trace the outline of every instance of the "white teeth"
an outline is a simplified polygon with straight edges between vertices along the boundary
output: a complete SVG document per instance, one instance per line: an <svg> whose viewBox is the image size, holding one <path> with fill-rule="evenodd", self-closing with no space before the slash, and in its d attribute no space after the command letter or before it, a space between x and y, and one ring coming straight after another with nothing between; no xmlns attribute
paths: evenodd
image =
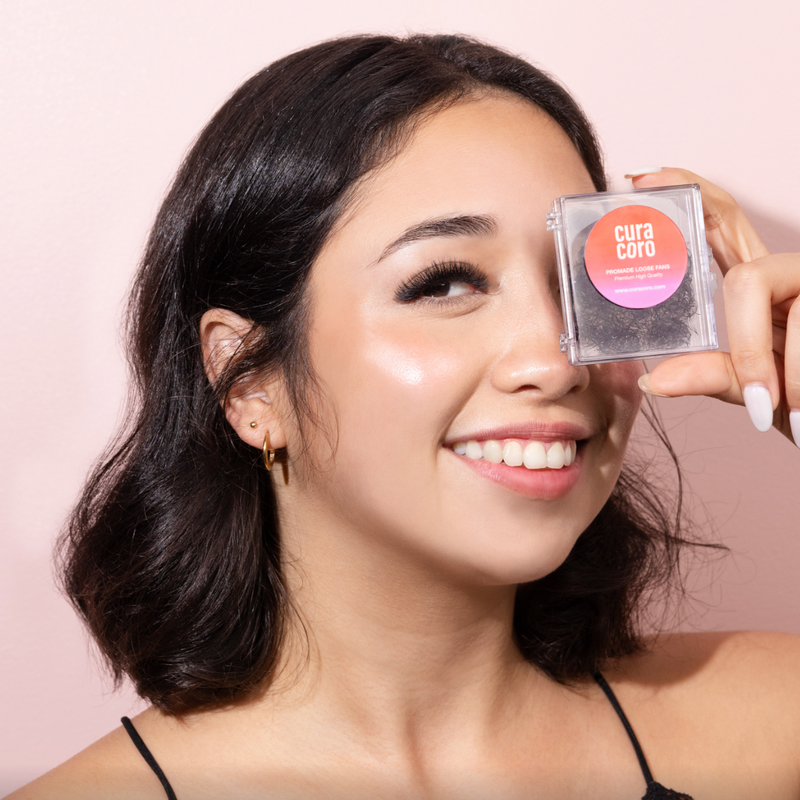
<svg viewBox="0 0 800 800"><path fill-rule="evenodd" d="M503 461L503 449L499 442L495 440L487 440L483 446L483 459L488 462L498 464Z"/></svg>
<svg viewBox="0 0 800 800"><path fill-rule="evenodd" d="M574 464L577 453L577 443L569 440L565 446L560 442L553 442L547 447L542 441L530 441L524 447L516 440L507 441L504 445L496 440L487 440L483 445L477 440L456 442L453 446L454 453L476 460L481 459L494 464L504 463L512 467L523 466L530 470L547 469L559 469Z"/></svg>
<svg viewBox="0 0 800 800"><path fill-rule="evenodd" d="M521 445L514 440L507 442L502 451L502 458L506 465L514 467L522 466L523 462L523 453Z"/></svg>
<svg viewBox="0 0 800 800"><path fill-rule="evenodd" d="M466 457L473 459L478 459L482 458L483 454L483 450L481 446L478 442L474 440L467 441L465 452Z"/></svg>
<svg viewBox="0 0 800 800"><path fill-rule="evenodd" d="M533 441L525 446L523 461L525 467L529 469L545 469L548 465L548 460L543 442Z"/></svg>
<svg viewBox="0 0 800 800"><path fill-rule="evenodd" d="M562 469L565 465L565 451L561 442L554 442L547 452L547 467L553 469Z"/></svg>

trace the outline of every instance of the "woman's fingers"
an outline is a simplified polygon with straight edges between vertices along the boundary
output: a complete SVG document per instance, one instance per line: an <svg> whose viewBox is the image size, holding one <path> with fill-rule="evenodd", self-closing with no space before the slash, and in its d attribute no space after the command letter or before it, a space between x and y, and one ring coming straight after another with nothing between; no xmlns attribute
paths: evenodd
<svg viewBox="0 0 800 800"><path fill-rule="evenodd" d="M724 274L738 264L767 256L769 252L742 210L731 196L714 184L687 170L672 168L662 168L661 171L634 177L633 181L635 188L645 188L696 183L700 186L702 195L707 238L712 248L715 259Z"/></svg>
<svg viewBox="0 0 800 800"><path fill-rule="evenodd" d="M709 396L732 404L747 405L750 418L760 430L768 430L767 421L800 446L800 408L789 412L785 405L779 405L773 420L773 408L770 395L766 395L766 402L759 406L757 397L753 403L752 392L749 399L736 374L731 355L724 352L678 355L659 364L649 373L640 378L639 383L644 392L658 396L669 397L692 396Z"/></svg>
<svg viewBox="0 0 800 800"><path fill-rule="evenodd" d="M643 382L643 389L668 396L691 395L710 395L729 402L745 404L755 427L767 431L773 424L800 445L800 280L800 256L789 254L771 256L742 210L728 193L692 172L674 168L663 168L659 171L634 176L633 181L637 189L695 183L701 188L707 237L725 278L723 284L730 353L702 354L679 357L659 365Z"/></svg>
<svg viewBox="0 0 800 800"><path fill-rule="evenodd" d="M710 396L730 403L743 404L743 396L729 354L724 352L712 352L676 356L660 363L648 374L644 375L639 381L641 388L648 393L666 397L695 396Z"/></svg>
<svg viewBox="0 0 800 800"><path fill-rule="evenodd" d="M775 425L788 436L793 433L795 442L800 442L800 299L800 254L779 254L735 266L726 275L723 286L731 352L679 356L657 366L644 382L644 389L667 396L708 395L730 402L745 404L756 427L767 431L773 423L773 410L776 410Z"/></svg>
<svg viewBox="0 0 800 800"><path fill-rule="evenodd" d="M731 359L738 383L742 387L744 400L754 424L759 430L766 431L772 426L773 412L780 400L781 389L775 361L773 335L773 307L787 298L794 296L800 291L800 278L787 262L792 256L774 256L734 266L725 277L723 287Z"/></svg>
<svg viewBox="0 0 800 800"><path fill-rule="evenodd" d="M659 364L648 374L641 377L639 381L640 387L649 394L666 397L695 396L709 396L734 404L745 405L745 395L736 375L730 353L714 352L677 356ZM774 414L773 425L800 447L800 409L795 406L780 404ZM767 408L763 413L773 414L771 399ZM754 413L749 413L752 421Z"/></svg>
<svg viewBox="0 0 800 800"><path fill-rule="evenodd" d="M778 426L789 436L789 410L800 409L800 273L800 254L779 254L735 266L729 271L723 283L732 364L754 423L760 430L766 430L771 426L773 409L779 409Z"/></svg>

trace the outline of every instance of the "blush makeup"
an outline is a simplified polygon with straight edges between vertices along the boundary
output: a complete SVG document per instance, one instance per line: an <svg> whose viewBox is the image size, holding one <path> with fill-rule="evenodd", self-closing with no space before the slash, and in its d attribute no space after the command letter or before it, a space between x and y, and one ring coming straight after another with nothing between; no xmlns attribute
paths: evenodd
<svg viewBox="0 0 800 800"><path fill-rule="evenodd" d="M547 228L555 234L565 332L561 337L561 348L574 366L714 350L718 347L713 301L717 278L711 270L712 253L706 241L700 187L693 184L651 189L563 196L554 200L553 211L547 214Z"/></svg>

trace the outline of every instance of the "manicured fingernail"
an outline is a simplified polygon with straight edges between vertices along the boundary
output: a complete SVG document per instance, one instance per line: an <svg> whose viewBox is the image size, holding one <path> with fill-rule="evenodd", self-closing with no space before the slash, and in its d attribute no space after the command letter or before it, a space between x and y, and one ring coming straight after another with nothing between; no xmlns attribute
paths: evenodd
<svg viewBox="0 0 800 800"><path fill-rule="evenodd" d="M643 175L661 172L661 166L644 166L628 171L624 176L625 179L629 179Z"/></svg>
<svg viewBox="0 0 800 800"><path fill-rule="evenodd" d="M794 409L790 411L789 419L790 417L790 427L795 444L800 448L800 409Z"/></svg>
<svg viewBox="0 0 800 800"><path fill-rule="evenodd" d="M759 383L750 383L744 387L743 393L744 397L744 402L752 422L758 431L767 432L772 426L773 418L772 398L769 391L765 384Z"/></svg>
<svg viewBox="0 0 800 800"><path fill-rule="evenodd" d="M642 391L648 394L659 397L668 397L670 396L658 392L653 389L650 382L650 378L649 374L643 374L638 380L638 385Z"/></svg>

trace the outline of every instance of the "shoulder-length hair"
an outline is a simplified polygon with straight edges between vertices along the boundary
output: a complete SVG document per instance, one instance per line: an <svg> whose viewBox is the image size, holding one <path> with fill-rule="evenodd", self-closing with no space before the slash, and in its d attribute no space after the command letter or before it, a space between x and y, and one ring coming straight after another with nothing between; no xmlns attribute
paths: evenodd
<svg viewBox="0 0 800 800"><path fill-rule="evenodd" d="M564 88L540 69L495 47L461 36L357 36L324 42L281 59L249 79L219 110L190 150L158 214L133 289L128 318L129 356L135 380L129 424L89 479L60 543L64 590L86 622L118 681L128 675L140 695L167 713L179 714L242 699L274 674L289 604L282 577L281 545L270 478L258 462L258 452L244 444L226 422L221 401L245 379L281 372L300 420L312 420L314 382L306 345L305 293L310 269L359 180L399 151L421 118L461 99L488 91L503 91L524 98L546 112L570 136L598 192L606 189L601 153L590 123ZM583 678L607 660L634 652L641 646L635 612L648 587L665 582L676 569L680 532L646 484L623 475L609 500L561 566L546 578L519 588L514 624L519 647L529 661L560 682ZM220 379L212 386L204 371L198 328L201 315L210 308L228 309L253 323L252 330Z"/></svg>

